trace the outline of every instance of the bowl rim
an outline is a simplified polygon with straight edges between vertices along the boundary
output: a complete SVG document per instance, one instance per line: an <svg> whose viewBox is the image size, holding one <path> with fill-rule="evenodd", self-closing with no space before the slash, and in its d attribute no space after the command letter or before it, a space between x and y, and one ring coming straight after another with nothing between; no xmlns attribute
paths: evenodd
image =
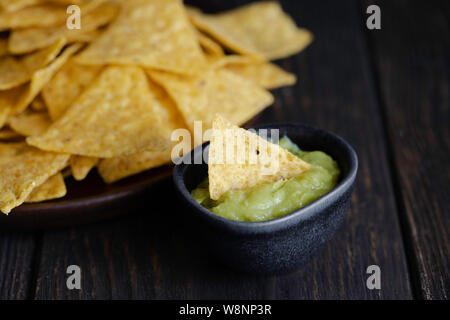
<svg viewBox="0 0 450 320"><path fill-rule="evenodd" d="M339 143L340 148L349 154L349 169L347 173L339 182L336 187L326 194L307 205L282 216L270 220L253 222L249 221L236 221L222 217L210 211L195 201L190 194L184 181L184 173L192 164L188 164L183 161L174 168L173 178L175 186L178 192L187 202L193 211L200 213L201 217L208 220L214 224L233 232L249 234L273 232L288 228L310 218L319 212L348 190L353 184L355 180L358 168L358 158L354 149L346 140L334 133L308 124L298 123L271 123L251 127L245 129L267 129L276 128L285 129L289 137L289 129L301 129L310 131L327 136ZM208 141L188 152L182 159L192 157L192 153L197 149L208 147L210 142Z"/></svg>

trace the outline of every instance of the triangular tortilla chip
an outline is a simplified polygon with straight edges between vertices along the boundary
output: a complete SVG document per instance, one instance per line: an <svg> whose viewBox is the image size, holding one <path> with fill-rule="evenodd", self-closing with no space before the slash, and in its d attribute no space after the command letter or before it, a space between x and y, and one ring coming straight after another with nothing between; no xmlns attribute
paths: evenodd
<svg viewBox="0 0 450 320"><path fill-rule="evenodd" d="M32 190L45 182L48 178L61 170L65 167L70 156L67 154L48 152L40 150L21 142L22 143L0 143L0 210L7 215L11 210L24 202L28 197Z"/></svg>
<svg viewBox="0 0 450 320"><path fill-rule="evenodd" d="M68 5L75 4L80 7L82 15L86 15L101 4L105 2L105 0L27 0L0 0L0 30L34 27L47 27L60 25L66 22L68 17L67 10Z"/></svg>
<svg viewBox="0 0 450 320"><path fill-rule="evenodd" d="M51 118L55 120L60 117L73 102L78 98L85 88L91 84L95 77L99 74L101 67L99 66L90 66L77 64L72 57L63 67L62 67L42 90L42 96L47 106Z"/></svg>
<svg viewBox="0 0 450 320"><path fill-rule="evenodd" d="M205 60L193 28L189 23L181 1L175 0L155 0L151 1L139 0L128 0L123 3L123 10L119 16L100 37L81 53L77 60L81 63L98 65L110 63L133 65L137 65L187 74L198 74L205 68Z"/></svg>
<svg viewBox="0 0 450 320"><path fill-rule="evenodd" d="M47 113L41 112L26 111L19 114L10 117L7 122L10 127L16 132L24 136L33 136L41 134L51 125L51 121Z"/></svg>
<svg viewBox="0 0 450 320"><path fill-rule="evenodd" d="M291 85L295 84L297 79L295 75L284 70L272 63L268 62L253 62L251 63L231 63L226 65L225 68L230 71L246 79L250 80L266 89L272 89L284 86Z"/></svg>
<svg viewBox="0 0 450 320"><path fill-rule="evenodd" d="M238 190L247 189L257 185L274 182L283 179L287 179L297 176L310 169L311 165L305 162L288 151L279 146L268 141L251 132L233 125L222 117L216 116L213 122L213 129L212 136L209 148L208 165L209 189L211 199L217 200L225 193L230 190Z"/></svg>
<svg viewBox="0 0 450 320"><path fill-rule="evenodd" d="M22 86L18 87L20 92L19 96L15 102L12 106L12 114L16 114L21 112L25 110L28 106L40 92L44 86L48 83L53 76L67 61L74 53L80 49L82 45L77 43L68 47L50 64L46 67L35 72L33 74L29 83ZM15 90L16 88L10 89Z"/></svg>
<svg viewBox="0 0 450 320"><path fill-rule="evenodd" d="M212 39L206 35L200 32L197 32L197 36L201 47L204 50L210 55L221 57L225 55L225 53L222 47L216 42Z"/></svg>
<svg viewBox="0 0 450 320"><path fill-rule="evenodd" d="M46 104L45 103L43 99L41 94L39 94L39 95L35 97L35 99L31 102L30 107L35 111L43 111L47 110Z"/></svg>
<svg viewBox="0 0 450 320"><path fill-rule="evenodd" d="M67 19L66 6L63 6L51 4L43 4L24 8L12 12L10 11L6 11L0 12L0 31L10 29L33 27L38 26L42 27L53 26L64 23Z"/></svg>
<svg viewBox="0 0 450 320"><path fill-rule="evenodd" d="M1 106L3 101L2 99L2 95L0 95L0 129L4 126L6 122L9 115L9 113L10 109L5 107L6 106Z"/></svg>
<svg viewBox="0 0 450 320"><path fill-rule="evenodd" d="M44 183L37 187L33 189L28 197L25 202L30 203L35 202L39 202L54 199L60 198L65 196L67 192L63 176L59 171L58 173L54 175L47 179Z"/></svg>
<svg viewBox="0 0 450 320"><path fill-rule="evenodd" d="M47 66L59 53L65 44L65 39L61 38L53 42L53 45L47 48L32 54L27 55L20 59L10 56L5 56L0 59L0 90L6 90L20 85L30 80L34 72Z"/></svg>
<svg viewBox="0 0 450 320"><path fill-rule="evenodd" d="M0 37L0 57L2 57L8 54L8 38L4 37Z"/></svg>
<svg viewBox="0 0 450 320"><path fill-rule="evenodd" d="M241 77L236 75L229 71L221 69L215 69L199 77L185 77L161 71L147 70L149 76L166 89L170 96L173 98L182 114L188 127L193 131L194 129L194 120L203 121L204 128L210 128L212 120L215 114L220 114L236 124L242 124L249 120L261 111L266 107L273 103L273 97L268 91Z"/></svg>
<svg viewBox="0 0 450 320"><path fill-rule="evenodd" d="M79 156L73 155L70 159L70 166L72 175L74 179L80 181L84 179L90 171L90 170L96 166L99 161L99 159L95 157Z"/></svg>
<svg viewBox="0 0 450 320"><path fill-rule="evenodd" d="M24 137L12 129L8 127L3 127L5 128L0 129L0 140L3 141L7 141L16 140Z"/></svg>
<svg viewBox="0 0 450 320"><path fill-rule="evenodd" d="M9 38L8 47L9 52L13 54L22 54L46 47L50 45L59 38L65 37L69 43L86 40L85 35L87 35L98 28L107 24L114 19L118 12L118 5L108 2L83 15L82 20L81 29L68 29L65 22L57 27L17 29L12 31Z"/></svg>
<svg viewBox="0 0 450 320"><path fill-rule="evenodd" d="M98 166L98 172L106 183L111 183L126 177L164 164L170 162L171 158L172 148L168 148L167 150L159 152L157 151L146 151L131 155L106 159L101 160ZM173 101L163 89L150 81L150 88L153 94L164 108L166 112L161 112L161 120L165 125L167 138L169 138L173 130L186 127L182 116L177 109ZM191 141L183 140L182 150L190 150L191 146ZM171 147L177 143L172 142Z"/></svg>
<svg viewBox="0 0 450 320"><path fill-rule="evenodd" d="M44 2L44 0L0 0L0 10L7 11L15 11L23 8L29 6L37 4Z"/></svg>
<svg viewBox="0 0 450 320"><path fill-rule="evenodd" d="M198 10L187 9L193 24L202 31L209 34L231 50L236 52L253 56L257 58L263 58L271 60L285 57L296 53L304 49L312 40L313 36L308 30L297 27L295 23L288 15L284 13L279 3L275 2L256 2L227 12L214 15L206 14L202 13Z"/></svg>
<svg viewBox="0 0 450 320"><path fill-rule="evenodd" d="M161 107L149 89L147 78L143 70L137 67L110 66L103 71L92 84L72 105L60 118L52 124L46 132L41 135L27 138L28 143L44 150L64 152L94 157L105 158L137 153L145 150L162 151L167 148L168 143L158 117Z"/></svg>

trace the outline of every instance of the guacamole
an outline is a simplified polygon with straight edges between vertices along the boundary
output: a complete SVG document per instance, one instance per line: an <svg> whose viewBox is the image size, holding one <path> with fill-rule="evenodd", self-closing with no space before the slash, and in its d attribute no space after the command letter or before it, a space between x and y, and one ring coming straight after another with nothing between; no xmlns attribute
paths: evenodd
<svg viewBox="0 0 450 320"><path fill-rule="evenodd" d="M214 200L210 199L208 187L208 178L204 181L195 189L191 193L192 197L200 204L217 215L233 220L240 221L263 221L273 219L285 215L298 209L312 202L327 193L335 187L337 183L339 175L339 169L336 162L328 155L320 151L307 152L302 150L287 137L283 137L278 144L303 160L314 166L313 168L296 177L267 184L259 185L246 190L231 190L226 193L218 200Z"/></svg>

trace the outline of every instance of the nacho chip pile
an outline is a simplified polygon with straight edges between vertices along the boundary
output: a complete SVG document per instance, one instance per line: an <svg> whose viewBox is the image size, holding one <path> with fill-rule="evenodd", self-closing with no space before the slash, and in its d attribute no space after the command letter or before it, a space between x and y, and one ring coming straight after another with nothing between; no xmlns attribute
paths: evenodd
<svg viewBox="0 0 450 320"><path fill-rule="evenodd" d="M206 14L195 8L186 8L180 0L0 0L0 210L6 214L24 202L36 202L63 197L66 193L64 178L70 175L76 180L83 180L94 167L107 184L126 177L170 162L172 147L179 142L170 140L172 131L183 127L193 133L194 121L202 121L203 129L210 129L214 115L218 114L240 126L273 103L273 95L267 90L296 83L296 76L268 61L298 53L312 41L312 33L297 27L277 2L259 2L219 14ZM79 5L81 29L67 29L67 5ZM192 141L183 141L189 151Z"/></svg>

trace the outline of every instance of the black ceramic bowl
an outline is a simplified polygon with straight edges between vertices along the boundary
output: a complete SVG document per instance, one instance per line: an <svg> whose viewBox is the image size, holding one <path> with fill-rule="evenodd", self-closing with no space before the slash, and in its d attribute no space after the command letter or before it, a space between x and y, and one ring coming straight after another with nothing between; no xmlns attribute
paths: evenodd
<svg viewBox="0 0 450 320"><path fill-rule="evenodd" d="M291 271L310 260L333 236L343 221L350 202L358 165L357 155L351 146L341 138L330 132L306 125L289 123L258 126L253 129L280 129L280 137L286 135L303 150L318 150L323 151L330 155L336 160L341 171L340 179L337 186L330 192L308 205L282 217L262 222L238 222L221 217L211 212L200 205L190 196L190 192L202 181L207 177L207 164L180 164L175 167L173 177L177 191L188 210L200 225L205 242L209 244L212 252L218 259L235 269L247 272L263 274L273 274ZM206 143L197 148L207 148L210 143ZM193 151L183 159L193 158Z"/></svg>

